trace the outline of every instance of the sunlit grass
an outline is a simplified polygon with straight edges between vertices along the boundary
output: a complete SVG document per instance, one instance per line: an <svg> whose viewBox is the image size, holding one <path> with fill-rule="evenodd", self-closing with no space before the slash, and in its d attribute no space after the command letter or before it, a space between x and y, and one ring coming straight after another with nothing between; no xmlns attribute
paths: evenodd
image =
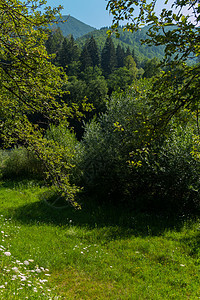
<svg viewBox="0 0 200 300"><path fill-rule="evenodd" d="M108 206L102 207L88 202L81 211L76 211L69 207L62 209L54 209L48 206L43 200L43 194L46 189L34 183L2 183L0 190L0 224L1 228L0 239L0 254L1 258L0 267L1 272L0 291L0 299L154 299L199 299L200 295L200 249L199 245L200 237L200 227L198 218L194 220L185 216L173 218L144 214L138 214L132 211Z"/></svg>

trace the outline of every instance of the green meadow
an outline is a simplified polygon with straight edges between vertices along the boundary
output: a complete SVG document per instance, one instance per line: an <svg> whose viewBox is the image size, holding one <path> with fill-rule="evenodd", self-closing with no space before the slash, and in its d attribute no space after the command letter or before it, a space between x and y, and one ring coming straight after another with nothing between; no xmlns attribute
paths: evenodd
<svg viewBox="0 0 200 300"><path fill-rule="evenodd" d="M199 219L189 216L182 215L177 217L139 213L124 208L98 205L89 200L84 199L84 205L80 211L69 206L63 207L62 203L58 203L57 208L52 208L46 196L46 188L33 181L1 182L0 189L0 254L1 258L0 265L1 274L0 287L0 299L124 299L200 299L200 263L199 254L200 228Z"/></svg>

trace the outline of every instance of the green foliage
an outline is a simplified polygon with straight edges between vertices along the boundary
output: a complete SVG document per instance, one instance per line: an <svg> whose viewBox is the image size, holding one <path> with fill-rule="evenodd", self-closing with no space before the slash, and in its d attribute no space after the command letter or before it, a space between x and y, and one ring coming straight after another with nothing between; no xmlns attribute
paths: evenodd
<svg viewBox="0 0 200 300"><path fill-rule="evenodd" d="M200 167L199 163L192 154L193 144L194 144L193 137L194 128L190 125L186 126L185 125L179 126L176 124L175 126L171 126L170 131L167 137L158 139L151 146L137 151L133 154L131 162L133 166L133 173L134 189L139 198L136 198L137 203L141 208L144 207L149 210L159 210L175 212L176 211L189 211L199 209L200 205L199 196L199 191L200 187L199 182L199 177ZM137 160L137 166L135 163Z"/></svg>
<svg viewBox="0 0 200 300"><path fill-rule="evenodd" d="M159 75L161 72L161 70L159 66L160 65L160 61L156 58L152 58L154 59L144 61L143 66L144 73L143 74L143 78L150 78L154 76Z"/></svg>
<svg viewBox="0 0 200 300"><path fill-rule="evenodd" d="M101 65L103 72L104 76L107 78L109 74L111 74L115 69L117 65L117 61L115 48L111 37L108 37L106 40L104 47L102 50L101 57Z"/></svg>
<svg viewBox="0 0 200 300"><path fill-rule="evenodd" d="M37 160L33 153L29 153L26 148L18 147L20 148L16 148L9 150L1 150L1 168L0 166L1 171L0 172L3 178L10 179L28 178L32 178L43 179L44 177L44 168L39 160Z"/></svg>
<svg viewBox="0 0 200 300"><path fill-rule="evenodd" d="M80 176L79 171L76 167L79 163L80 148L80 144L77 140L75 133L70 129L64 125L60 124L59 126L51 125L49 129L46 132L46 138L58 144L58 146L64 149L63 160L63 161L69 165L70 164L73 166L71 170L69 179L71 184L76 184L78 179Z"/></svg>
<svg viewBox="0 0 200 300"><path fill-rule="evenodd" d="M108 8L113 15L113 29L117 28L120 21L127 20L128 22L124 29L131 31L137 31L141 25L150 24L147 32L148 38L144 38L143 42L147 45L164 46L165 56L162 66L165 66L165 72L155 78L152 87L148 93L148 104L151 108L147 128L150 133L145 135L146 144L144 148L142 143L137 152L133 151L133 158L138 154L138 159L133 162L134 167L138 167L135 180L136 186L138 185L138 191L145 189L148 196L146 199L153 199L155 206L159 205L159 200L162 208L176 209L180 210L186 208L193 209L199 206L199 162L194 159L191 154L195 147L195 155L198 159L199 143L194 144L193 131L191 124L194 114L196 114L198 123L198 104L200 96L199 91L200 81L198 64L190 66L186 63L189 58L198 58L200 54L199 39L199 28L198 23L200 19L200 8L199 1L173 1L170 9L164 6L160 14L156 15L154 10L156 1L149 2L145 1L108 1ZM143 77L152 76L155 71L154 66L157 62L153 60L144 64L144 72ZM171 122L180 115L183 116L187 125L180 127L176 124L175 129ZM184 9L189 9L189 14L185 16ZM170 134L168 131L170 127L174 130ZM143 204L145 198L142 196L141 204ZM150 200L149 207L153 206ZM137 6L137 13L134 12Z"/></svg>
<svg viewBox="0 0 200 300"><path fill-rule="evenodd" d="M81 104L83 100L86 95L87 85L85 81L77 78L76 76L70 76L68 82L62 87L64 91L69 91L69 93L65 93L62 97L62 100L70 104L68 105L72 105L72 103L75 103L79 105Z"/></svg>
<svg viewBox="0 0 200 300"><path fill-rule="evenodd" d="M130 178L130 169L128 165L129 153L133 147L137 147L139 141L138 136L142 131L144 126L145 116L147 114L147 110L142 102L138 101L139 91L137 88L133 88L129 93L125 94L122 93L113 95L108 103L106 112L96 120L93 120L90 124L86 124L85 133L81 142L83 149L82 156L83 181L86 186L93 190L98 197L109 197L109 196L117 201L124 199L122 196L126 193Z"/></svg>
<svg viewBox="0 0 200 300"><path fill-rule="evenodd" d="M141 25L150 24L147 32L148 38L144 38L143 43L156 46L163 45L165 52L165 62L171 71L164 73L162 77L156 81L151 96L154 102L161 103L164 99L168 108L159 118L163 118L167 114L169 119L183 107L189 107L193 108L199 100L199 64L192 67L187 66L185 63L189 57L194 59L200 55L199 36L200 31L198 24L200 17L200 6L198 0L190 1L174 1L170 9L164 7L159 15L156 15L154 10L155 6L155 1L148 3L146 1L114 1L110 0L107 7L113 15L113 29L117 28L121 20L130 20L124 28L131 31L137 31ZM182 81L177 83L176 77L177 71L177 67L182 66ZM190 8L188 16L184 16L184 9ZM136 7L139 7L139 12L132 18ZM168 2L168 1L165 2L165 6Z"/></svg>
<svg viewBox="0 0 200 300"><path fill-rule="evenodd" d="M94 113L98 114L104 111L105 111L105 104L107 96L108 90L107 83L104 77L100 68L96 66L94 67L95 68L91 67L85 69L85 72L81 73L81 77L85 82L87 86L86 96L87 96L89 102L92 103L95 109Z"/></svg>
<svg viewBox="0 0 200 300"><path fill-rule="evenodd" d="M127 67L122 67L117 69L109 75L108 80L108 85L110 93L110 95L112 91L123 90L123 91L127 90L130 85L133 84L133 83L136 78L136 74L133 73L132 70L125 68Z"/></svg>
<svg viewBox="0 0 200 300"><path fill-rule="evenodd" d="M81 65L80 69L83 71L87 68L92 66L92 59L90 55L89 51L86 45L85 45L82 50L80 57Z"/></svg>
<svg viewBox="0 0 200 300"><path fill-rule="evenodd" d="M124 65L125 52L124 50L120 45L119 43L116 49L117 66L119 68L123 67Z"/></svg>
<svg viewBox="0 0 200 300"><path fill-rule="evenodd" d="M52 140L60 146L64 148L65 150L65 160L71 160L68 162L72 163L73 161L73 157L76 151L76 149L78 146L78 142L75 135L72 130L71 130L64 125L60 124L59 126L51 125L49 129L47 130L45 135L48 140Z"/></svg>
<svg viewBox="0 0 200 300"><path fill-rule="evenodd" d="M80 50L73 37L74 36L70 36L70 38L64 38L59 52L58 53L58 60L59 66L63 67L65 70L67 74L69 74L71 70L71 65L73 70L73 66L74 62L78 61L80 53Z"/></svg>
<svg viewBox="0 0 200 300"><path fill-rule="evenodd" d="M94 67L93 68L97 66L98 68L100 65L100 53L96 43L96 41L92 35L91 38L87 40L82 50L80 58L81 64L81 69L83 72L86 68L90 67Z"/></svg>
<svg viewBox="0 0 200 300"><path fill-rule="evenodd" d="M118 30L120 35L121 36L117 37L114 35L112 35L112 39L116 49L118 45L119 45L126 50L129 47L132 53L133 49L135 54L133 59L137 60L137 66L139 67L142 60L147 59L151 59L155 57L155 56L159 58L160 59L162 59L164 55L164 51L163 46L160 46L156 47L152 45L151 47L147 46L148 45L141 44L141 40L143 40L147 37L146 33L148 29L147 25L146 27L142 27L140 31L136 32L128 32L123 30L123 27L118 28ZM77 43L79 43L82 47L86 43L87 39L93 36L95 39L99 49L102 51L103 48L107 37L107 32L110 28L101 28L100 30L96 30L81 37L77 39Z"/></svg>
<svg viewBox="0 0 200 300"><path fill-rule="evenodd" d="M174 121L165 129L165 133L161 136L153 137L151 131L152 114L151 107L151 103L148 98L148 90L151 86L150 82L145 81L141 81L140 85L134 87L127 93L117 93L112 96L110 101L107 105L107 111L98 119L86 125L85 133L81 142L82 148L81 148L80 168L83 174L82 179L82 183L89 191L93 193L102 201L112 200L115 203L125 201L127 205L144 210L169 211L173 212L199 209L199 177L200 167L199 163L192 154L194 141L193 136L195 128L192 119L188 126L184 125L184 121L186 117L186 111L182 112L181 119ZM178 125L181 121L183 125Z"/></svg>
<svg viewBox="0 0 200 300"><path fill-rule="evenodd" d="M84 114L83 119L89 120L94 114L98 114L105 111L107 95L108 91L107 83L102 73L101 69L97 67L87 67L84 71L79 74L79 78L73 76L69 77L69 81L63 86L64 91L65 90L70 92L62 96L63 101L72 105L75 104L79 106L79 111L81 111L82 105L85 99L88 105L88 111L83 112ZM89 109L89 105L90 107L92 109Z"/></svg>
<svg viewBox="0 0 200 300"><path fill-rule="evenodd" d="M51 54L57 53L59 51L63 41L64 37L61 30L58 28L59 29L55 29L50 32L49 35L48 39L45 44L48 53Z"/></svg>
<svg viewBox="0 0 200 300"><path fill-rule="evenodd" d="M25 146L29 151L34 153L46 170L46 175L62 194L72 201L74 194L77 190L75 186L70 187L69 180L69 174L72 166L63 162L64 150L55 143L46 140L42 130L36 125L30 122L28 116L35 114L41 114L50 122L58 123L62 120L67 122L67 118L72 115L72 109L68 107L65 103L57 101L58 95L62 95L62 85L66 82L66 78L65 74L62 70L51 63L52 56L48 55L45 44L48 38L48 32L47 28L49 24L54 22L61 7L53 9L47 7L41 13L45 1L30 1L22 2L16 0L12 1L0 1L0 11L1 23L0 36L1 48L0 52L1 56L0 65L0 99L1 103L0 114L0 137L6 147L18 144Z"/></svg>
<svg viewBox="0 0 200 300"><path fill-rule="evenodd" d="M99 67L100 63L100 55L98 47L96 43L96 41L92 35L91 37L86 44L87 47L91 58L92 63L92 67L96 67L95 66Z"/></svg>

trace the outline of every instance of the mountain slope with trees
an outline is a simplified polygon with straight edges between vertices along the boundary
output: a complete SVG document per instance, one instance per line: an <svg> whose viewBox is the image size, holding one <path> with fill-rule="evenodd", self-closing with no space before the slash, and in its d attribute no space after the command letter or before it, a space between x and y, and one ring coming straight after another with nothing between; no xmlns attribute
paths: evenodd
<svg viewBox="0 0 200 300"><path fill-rule="evenodd" d="M51 29L55 29L60 28L64 37L66 37L72 34L75 39L84 35L90 32L95 30L95 28L84 23L73 17L69 15L63 15L61 20L56 24L51 25L50 28Z"/></svg>
<svg viewBox="0 0 200 300"><path fill-rule="evenodd" d="M140 31L132 33L132 32L123 31L123 28L119 28L119 31L120 35L118 39L114 33L112 36L113 42L115 46L119 45L127 49L128 47L132 52L134 49L136 57L137 56L142 58L140 59L148 58L153 59L151 58L157 57L161 59L163 58L164 54L164 48L162 47L149 46L145 45L141 45L141 40L147 38L146 33L149 27L145 27L140 30ZM109 29L108 27L104 27L99 30L95 30L77 39L77 41L81 46L85 44L86 40L92 36L94 37L97 43L98 47L102 50L104 46L107 36L107 32Z"/></svg>
<svg viewBox="0 0 200 300"><path fill-rule="evenodd" d="M76 39L78 44L83 48L87 40L92 36L93 36L97 43L98 49L102 50L106 41L107 35L107 31L111 28L105 27L98 30L69 15L63 15L61 20L60 18L57 24L50 25L50 29L54 30L59 28L61 31L64 37L69 37L67 36L73 35L74 39ZM134 49L136 56L141 57L140 59L157 57L161 59L163 57L164 53L163 47L153 47L155 46L150 47L146 45L141 45L141 39L146 39L146 34L148 27L146 26L139 31L134 33L123 31L123 27L119 28L120 37L118 38L113 34L112 36L115 47L119 44L121 46L127 49L129 47L131 51Z"/></svg>

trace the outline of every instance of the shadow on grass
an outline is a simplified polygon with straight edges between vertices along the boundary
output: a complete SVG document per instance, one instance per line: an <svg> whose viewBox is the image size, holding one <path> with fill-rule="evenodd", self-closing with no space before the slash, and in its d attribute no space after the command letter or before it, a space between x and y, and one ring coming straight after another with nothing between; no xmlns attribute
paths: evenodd
<svg viewBox="0 0 200 300"><path fill-rule="evenodd" d="M185 216L173 216L143 213L132 210L123 206L116 206L109 204L100 205L92 199L82 195L80 199L82 206L82 210L76 210L72 207L70 205L66 206L66 202L59 201L55 204L62 206L65 206L65 208L58 207L54 208L50 206L54 199L50 199L50 203L44 202L45 194L40 192L38 196L39 201L17 207L13 209L8 209L7 214L16 220L22 223L27 224L43 223L58 226L71 226L73 225L90 229L98 228L99 229L103 228L105 232L109 231L110 238L115 239L126 237L133 235L138 236L157 236L162 234L166 230L171 229L179 231L182 227L185 221ZM3 187L16 188L16 184L6 182ZM30 187L30 182L28 182L27 188ZM18 187L19 189L21 183L19 181ZM34 186L34 181L31 185ZM23 187L26 185L23 182Z"/></svg>

